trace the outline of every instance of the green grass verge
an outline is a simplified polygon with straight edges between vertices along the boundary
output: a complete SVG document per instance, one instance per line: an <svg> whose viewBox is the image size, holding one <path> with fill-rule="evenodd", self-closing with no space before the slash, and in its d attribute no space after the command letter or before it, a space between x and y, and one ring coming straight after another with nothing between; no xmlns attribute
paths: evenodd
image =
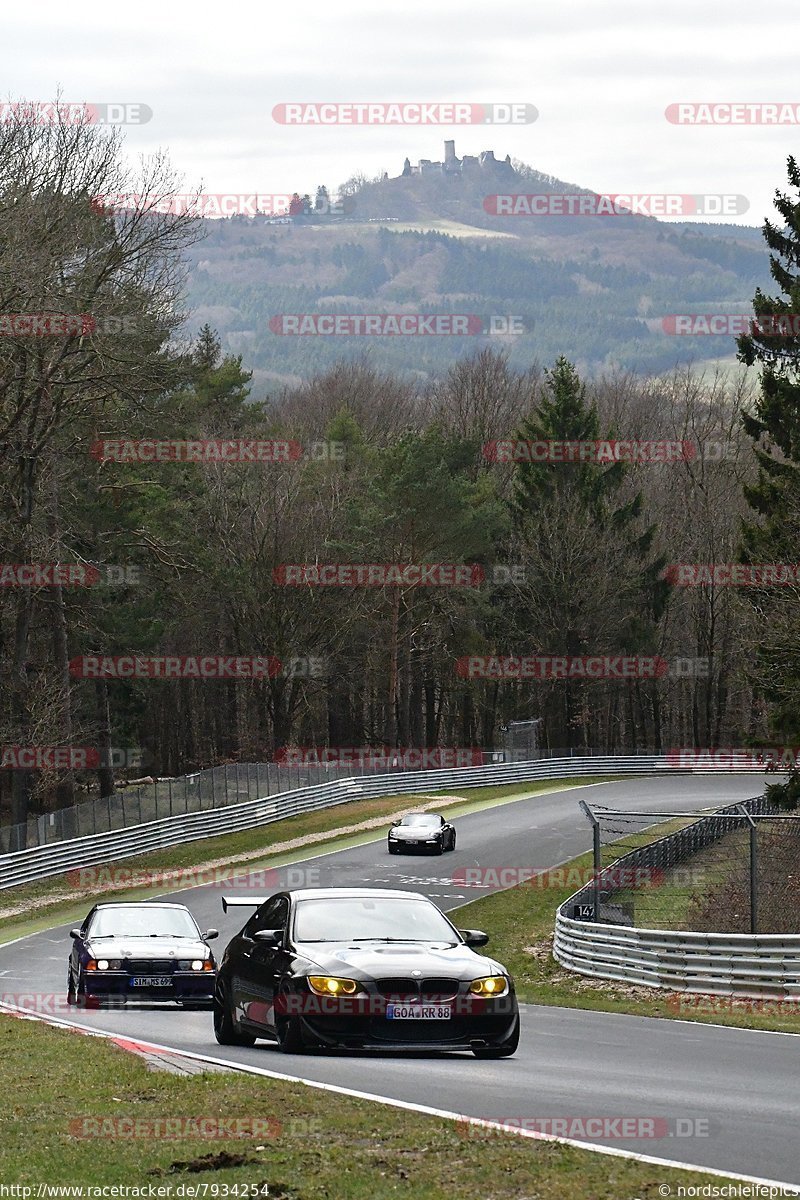
<svg viewBox="0 0 800 1200"><path fill-rule="evenodd" d="M272 1200L394 1200L399 1196L429 1200L499 1200L512 1197L552 1200L618 1200L622 1197L655 1198L666 1180L676 1196L678 1186L722 1185L725 1180L702 1173L644 1164L572 1147L499 1134L469 1138L460 1124L281 1081L236 1073L177 1076L148 1070L143 1061L107 1043L8 1017L0 1017L0 1077L6 1088L0 1144L0 1180L7 1185L32 1185L165 1187L164 1196L196 1195L225 1196L222 1185L268 1189ZM153 1136L142 1123L179 1119L209 1122L263 1120L272 1134L215 1140L194 1135L178 1139ZM137 1128L140 1137L113 1136L114 1132ZM472 1073L472 1062L457 1064Z"/></svg>
<svg viewBox="0 0 800 1200"><path fill-rule="evenodd" d="M596 979L569 971L553 958L552 948L556 908L573 894L590 875L592 867L591 852L575 858L549 874L540 874L527 883L471 902L457 909L458 927L484 929L490 936L490 950L514 975L519 999L524 1002L653 1017L678 1018L738 1027L800 1033L800 1010L791 1004L784 1006L779 1002L672 994L663 990ZM660 825L658 831L625 838L624 850L665 835L673 823ZM603 866L613 861L612 847L606 847Z"/></svg>
<svg viewBox="0 0 800 1200"><path fill-rule="evenodd" d="M186 870L212 863L222 868L229 864L239 870L281 866L332 850L362 844L384 836L382 828L342 835L343 828L373 819L387 818L398 810L419 807L420 811L435 809L435 801L419 801L411 794L353 801L235 833L197 840L189 843L120 860L118 866L125 871L139 874ZM81 918L96 899L122 898L139 899L194 885L190 878L171 887L162 880L153 886L123 888L110 893L101 889L81 888L78 900L75 881L64 874L26 885L0 890L0 910L18 909L0 916L0 943ZM519 784L431 793L443 797L466 796L466 802L446 809L454 817L520 797L547 793L598 782L612 782L616 777L594 777L536 781ZM323 839L301 848L276 853L270 849L280 843L311 836Z"/></svg>

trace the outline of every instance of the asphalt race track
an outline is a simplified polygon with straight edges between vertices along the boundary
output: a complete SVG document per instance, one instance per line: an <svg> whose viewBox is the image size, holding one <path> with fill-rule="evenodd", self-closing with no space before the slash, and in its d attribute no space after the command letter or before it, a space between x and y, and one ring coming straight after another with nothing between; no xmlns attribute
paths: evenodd
<svg viewBox="0 0 800 1200"><path fill-rule="evenodd" d="M210 1012L185 1012L169 1005L132 1004L121 1010L57 1010L61 1019L195 1053L477 1117L520 1122L533 1119L608 1117L666 1118L671 1128L667 1136L601 1143L683 1163L788 1182L800 1182L797 1130L800 1126L800 1040L797 1036L543 1006L522 1006L522 1042L515 1057L497 1062L476 1060L469 1052L440 1055L343 1052L287 1056L265 1041L251 1049L219 1047L213 1037ZM279 873L289 886L390 886L425 892L444 909L453 909L493 889L452 883L453 871L469 866L545 868L590 848L589 824L578 808L578 800L639 810L690 809L733 802L760 793L763 777L715 775L632 779L523 799L457 818L457 851L439 857L389 856L383 831L378 841L308 859ZM69 942L67 925L0 947L0 997L64 995ZM246 909L222 913L220 886L203 886L173 896L189 906L203 929L215 925L221 932L218 954L247 916Z"/></svg>

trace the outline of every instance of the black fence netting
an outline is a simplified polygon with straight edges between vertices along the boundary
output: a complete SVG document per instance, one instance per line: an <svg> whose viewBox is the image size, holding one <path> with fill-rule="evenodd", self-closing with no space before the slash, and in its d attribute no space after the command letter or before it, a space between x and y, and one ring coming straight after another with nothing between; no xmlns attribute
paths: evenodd
<svg viewBox="0 0 800 1200"><path fill-rule="evenodd" d="M723 933L797 933L800 929L800 812L780 807L763 797L709 812L685 815L665 813L637 814L599 808L590 809L594 838L594 867L591 879L565 908L566 915L605 923L655 929Z"/></svg>

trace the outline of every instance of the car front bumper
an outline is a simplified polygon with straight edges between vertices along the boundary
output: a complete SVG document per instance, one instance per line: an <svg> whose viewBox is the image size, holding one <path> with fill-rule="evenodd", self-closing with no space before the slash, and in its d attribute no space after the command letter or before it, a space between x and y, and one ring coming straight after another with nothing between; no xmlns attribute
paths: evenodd
<svg viewBox="0 0 800 1200"><path fill-rule="evenodd" d="M210 1003L213 998L216 981L216 972L176 972L172 974L168 985L146 986L134 986L132 980L137 977L121 971L85 971L82 975L86 996L99 999L103 997L123 998L131 1000L177 1000L206 1001ZM153 972L154 977L160 973Z"/></svg>
<svg viewBox="0 0 800 1200"><path fill-rule="evenodd" d="M294 1011L299 1018L306 1040L324 1046L362 1047L392 1049L471 1049L476 1046L499 1046L511 1036L519 1015L516 996L512 993L492 999L479 999L460 995L443 1004L451 1010L450 1018L434 1019L393 1019L386 1016L387 1001L374 995L351 1001L299 996L291 998L287 1007L287 1015Z"/></svg>

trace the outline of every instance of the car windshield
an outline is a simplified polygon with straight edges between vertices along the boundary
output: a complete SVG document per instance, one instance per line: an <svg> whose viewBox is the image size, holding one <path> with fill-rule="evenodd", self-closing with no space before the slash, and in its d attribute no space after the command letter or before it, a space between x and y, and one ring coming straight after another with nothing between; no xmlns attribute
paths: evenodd
<svg viewBox="0 0 800 1200"><path fill-rule="evenodd" d="M293 933L297 942L334 941L368 941L373 940L456 943L458 938L453 928L440 911L431 903L423 899L347 897L330 899L313 899L298 901Z"/></svg>
<svg viewBox="0 0 800 1200"><path fill-rule="evenodd" d="M117 909L101 909L95 915L89 928L88 936L93 938L102 937L142 937L159 936L198 939L199 931L192 917L187 911L147 905L124 907Z"/></svg>
<svg viewBox="0 0 800 1200"><path fill-rule="evenodd" d="M440 816L429 814L409 814L402 819L400 824L404 826L440 826Z"/></svg>

